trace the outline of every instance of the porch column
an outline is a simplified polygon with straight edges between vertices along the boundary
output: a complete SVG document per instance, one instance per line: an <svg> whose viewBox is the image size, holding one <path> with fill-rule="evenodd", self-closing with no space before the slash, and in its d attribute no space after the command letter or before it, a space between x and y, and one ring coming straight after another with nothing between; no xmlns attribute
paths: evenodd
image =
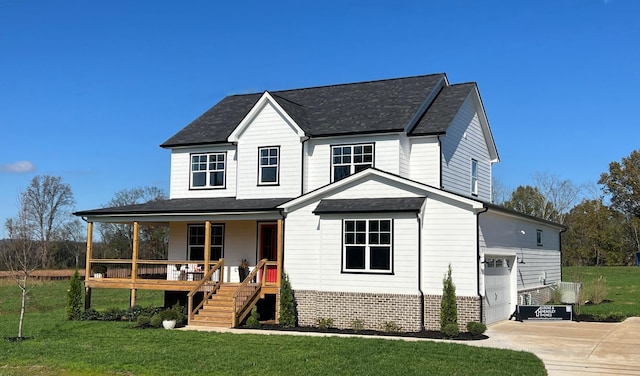
<svg viewBox="0 0 640 376"><path fill-rule="evenodd" d="M93 226L93 222L88 222L87 225L87 232L86 251L86 255L85 278L85 282L90 277L91 269L91 263L90 261L92 257L92 242Z"/></svg>
<svg viewBox="0 0 640 376"><path fill-rule="evenodd" d="M281 285L281 278L283 270L282 268L283 264L283 220L278 218L277 225L277 272L278 270L277 277L277 287L279 288Z"/></svg>
<svg viewBox="0 0 640 376"><path fill-rule="evenodd" d="M93 222L87 222L87 232L86 255L85 278L84 277L85 283L85 311L91 307L91 288L86 286L86 281L90 278L91 274L91 264L90 260L92 259L92 242L93 226Z"/></svg>
<svg viewBox="0 0 640 376"><path fill-rule="evenodd" d="M211 221L207 220L206 222L205 220L205 233L204 256L204 273L208 273L210 267L211 245Z"/></svg>
<svg viewBox="0 0 640 376"><path fill-rule="evenodd" d="M135 306L136 302L136 293L135 282L137 278L137 273L138 265L137 265L139 245L139 223L134 221L133 226L133 233L132 256L132 272L131 279L134 284L131 290L131 307Z"/></svg>

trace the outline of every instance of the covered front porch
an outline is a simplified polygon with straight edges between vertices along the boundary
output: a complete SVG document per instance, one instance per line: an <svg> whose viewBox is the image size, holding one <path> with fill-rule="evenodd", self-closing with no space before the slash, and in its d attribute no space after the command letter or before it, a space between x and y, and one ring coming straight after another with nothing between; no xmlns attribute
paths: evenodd
<svg viewBox="0 0 640 376"><path fill-rule="evenodd" d="M165 200L150 207L146 204L131 206L128 210L123 208L110 208L74 213L82 216L87 222L87 242L85 280L85 308L91 308L91 290L97 288L130 289L131 307L137 304L137 290L165 290L165 306L173 305L176 300L188 308L189 323L196 320L199 325L234 326L239 324L259 300L270 296L269 301L275 301L273 314L276 321L282 272L283 248L283 218L277 210L273 209L279 200L269 210L229 212L224 211L173 213L166 210L173 200ZM131 234L130 251L119 257L113 257L117 252L106 253L101 239L94 243L95 224L114 224L127 227ZM148 227L166 226L165 252L148 252L149 241L140 239ZM212 313L212 309L224 312L224 320ZM145 213L140 213L140 206L146 206ZM151 254L158 254L164 257L147 257ZM141 258L141 244L146 247ZM96 244L102 247L96 253Z"/></svg>

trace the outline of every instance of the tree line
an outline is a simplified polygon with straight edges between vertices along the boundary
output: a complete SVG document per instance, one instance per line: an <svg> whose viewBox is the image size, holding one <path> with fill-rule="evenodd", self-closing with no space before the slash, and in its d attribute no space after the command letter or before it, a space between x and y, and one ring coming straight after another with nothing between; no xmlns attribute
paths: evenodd
<svg viewBox="0 0 640 376"><path fill-rule="evenodd" d="M87 226L81 219L73 215L75 200L71 187L60 177L45 175L34 177L27 188L19 194L17 208L19 213L5 221L6 238L0 241L0 270L11 270L18 269L23 273L37 269L54 269L85 268ZM93 254L101 258L131 258L133 246L133 225L125 224L97 223ZM139 257L145 259L166 259L168 246L168 227L161 225L141 225L139 237ZM112 207L139 204L167 198L165 194L160 188L151 186L121 190L102 207Z"/></svg>
<svg viewBox="0 0 640 376"><path fill-rule="evenodd" d="M564 265L627 265L635 263L635 254L640 251L640 151L633 151L629 156L609 164L609 171L601 174L596 187L579 186L556 175L538 173L533 176L533 185L521 185L509 193L497 180L492 184L494 203L519 212L565 225L567 229L562 236L562 261ZM0 240L0 269L8 270L18 268L24 271L39 268L83 268L85 264L86 240L86 224L72 214L75 202L71 187L58 176L35 176L27 187L18 197L18 215L5 221L6 239ZM131 258L133 245L132 225L126 224L98 223L93 252L96 258ZM160 224L140 225L139 241L139 258L144 259L166 259L168 247L168 226ZM166 199L166 195L161 189L152 186L127 189L117 192L103 207L125 206Z"/></svg>
<svg viewBox="0 0 640 376"><path fill-rule="evenodd" d="M562 224L568 228L562 235L562 265L586 265L590 266L611 265L631 265L635 263L635 256L640 250L640 151L635 150L620 162L616 161L609 163L609 171L601 174L596 187L579 186L556 175L538 173L533 176L533 185L519 186L509 194L505 194L505 190L498 182L494 182L494 203L519 212Z"/></svg>

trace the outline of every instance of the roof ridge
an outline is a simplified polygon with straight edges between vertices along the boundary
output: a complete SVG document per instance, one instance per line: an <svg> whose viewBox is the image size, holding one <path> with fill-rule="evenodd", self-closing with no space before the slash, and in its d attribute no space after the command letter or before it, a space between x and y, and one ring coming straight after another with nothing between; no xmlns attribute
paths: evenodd
<svg viewBox="0 0 640 376"><path fill-rule="evenodd" d="M322 85L308 87L279 90L270 92L271 94L276 93L288 92L305 90L312 89L318 89L322 88L335 87L355 85L373 83L389 81L398 81L402 80L413 79L422 77L437 76L446 76L446 72L436 73L403 77L388 78L382 79L378 79L363 81L336 84Z"/></svg>

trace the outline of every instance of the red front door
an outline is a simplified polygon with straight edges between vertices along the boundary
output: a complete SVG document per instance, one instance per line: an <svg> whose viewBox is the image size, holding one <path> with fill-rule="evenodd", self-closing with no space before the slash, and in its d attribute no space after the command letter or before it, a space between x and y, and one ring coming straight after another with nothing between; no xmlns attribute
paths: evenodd
<svg viewBox="0 0 640 376"><path fill-rule="evenodd" d="M270 261L277 261L277 223L259 223L259 251L260 259L266 259ZM267 266L266 282L277 282L277 265Z"/></svg>

